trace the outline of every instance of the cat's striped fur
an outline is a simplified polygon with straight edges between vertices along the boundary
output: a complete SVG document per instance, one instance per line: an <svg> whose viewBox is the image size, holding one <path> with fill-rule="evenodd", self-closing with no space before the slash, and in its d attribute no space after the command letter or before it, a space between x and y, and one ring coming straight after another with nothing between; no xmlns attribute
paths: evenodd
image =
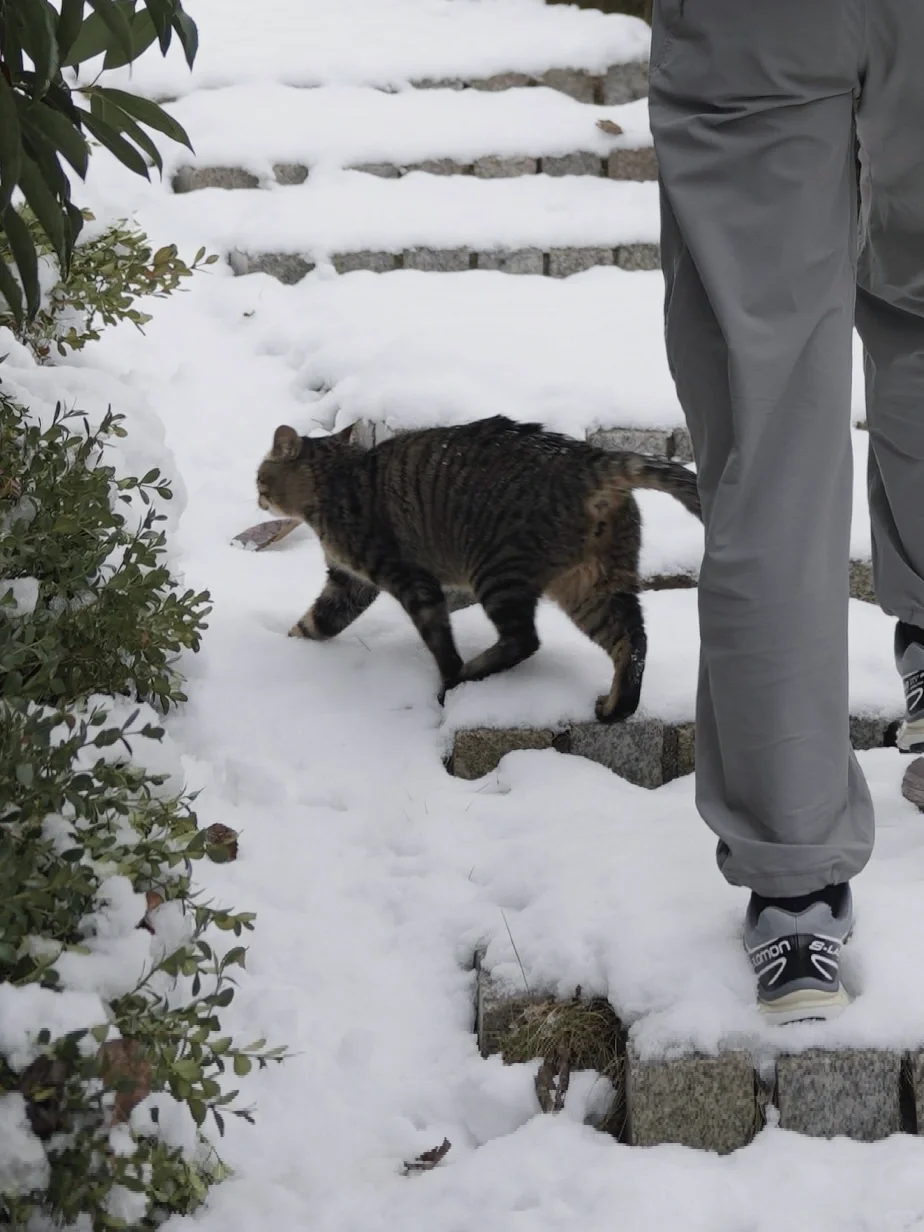
<svg viewBox="0 0 924 1232"><path fill-rule="evenodd" d="M605 450L499 416L461 426L409 432L366 450L350 444L350 431L319 439L300 437L292 427L280 427L257 475L260 507L306 521L319 536L330 569L324 590L289 633L314 640L334 637L365 611L382 590L401 602L435 659L441 675L441 695L460 682L480 679L520 663L539 647L534 614L541 595L554 600L584 633L609 653L615 666L612 687L597 702L597 717L606 722L626 718L637 710L646 655L646 636L637 593L641 524L633 488L655 488L669 493L701 519L695 476L676 462ZM497 642L465 664L454 643L443 586L470 590L498 629Z"/></svg>

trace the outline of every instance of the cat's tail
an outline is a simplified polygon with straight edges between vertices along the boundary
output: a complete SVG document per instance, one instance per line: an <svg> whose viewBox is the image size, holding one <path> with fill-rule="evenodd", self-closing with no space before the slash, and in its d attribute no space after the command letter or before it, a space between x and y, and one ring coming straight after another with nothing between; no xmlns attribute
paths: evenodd
<svg viewBox="0 0 924 1232"><path fill-rule="evenodd" d="M689 470L680 463L666 459L625 452L611 455L613 465L618 471L619 481L625 487L633 489L651 489L663 491L673 496L692 514L702 522L702 511L695 473Z"/></svg>

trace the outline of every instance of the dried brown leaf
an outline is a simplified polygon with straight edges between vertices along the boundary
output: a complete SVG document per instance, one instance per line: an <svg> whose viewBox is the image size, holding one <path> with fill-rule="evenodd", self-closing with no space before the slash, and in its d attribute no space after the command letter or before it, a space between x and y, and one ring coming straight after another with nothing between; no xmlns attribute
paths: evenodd
<svg viewBox="0 0 924 1232"><path fill-rule="evenodd" d="M615 122L606 118L602 118L597 121L597 127L606 134L614 136L620 136L624 134L624 130Z"/></svg>
<svg viewBox="0 0 924 1232"><path fill-rule="evenodd" d="M406 1173L426 1171L435 1169L451 1148L451 1143L445 1138L439 1146L424 1152L412 1161L405 1161L404 1167Z"/></svg>

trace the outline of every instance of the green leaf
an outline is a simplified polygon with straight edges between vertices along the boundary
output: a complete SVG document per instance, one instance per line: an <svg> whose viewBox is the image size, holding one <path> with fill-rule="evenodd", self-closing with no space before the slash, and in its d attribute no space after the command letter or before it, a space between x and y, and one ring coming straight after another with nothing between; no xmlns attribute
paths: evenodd
<svg viewBox="0 0 924 1232"><path fill-rule="evenodd" d="M130 23L131 37L131 45L130 54L126 54L121 48L111 48L106 54L103 65L104 69L114 69L137 60L155 40L157 33L153 22L147 10L135 14Z"/></svg>
<svg viewBox="0 0 924 1232"><path fill-rule="evenodd" d="M61 0L60 14L58 19L57 34L58 49L61 60L65 63L81 28L83 18L84 0Z"/></svg>
<svg viewBox="0 0 924 1232"><path fill-rule="evenodd" d="M195 22L180 8L173 20L173 26L179 37L183 47L188 66L191 70L198 50L198 31Z"/></svg>
<svg viewBox="0 0 924 1232"><path fill-rule="evenodd" d="M18 269L25 294L28 319L33 319L37 313L40 305L40 292L37 255L29 229L18 212L12 205L8 205L2 216L2 226L7 236Z"/></svg>
<svg viewBox="0 0 924 1232"><path fill-rule="evenodd" d="M10 203L13 192L19 181L22 156L22 147L21 134L15 95L1 72L0 74L0 212Z"/></svg>
<svg viewBox="0 0 924 1232"><path fill-rule="evenodd" d="M147 153L162 174L163 167L161 155L151 139L131 117L109 100L104 97L96 90L91 97L91 103L94 113L99 119L108 124L116 131L125 133L142 149Z"/></svg>
<svg viewBox="0 0 924 1232"><path fill-rule="evenodd" d="M146 7L155 25L161 51L165 55L169 48L172 36L171 22L173 14L173 6L169 0L145 0Z"/></svg>
<svg viewBox="0 0 924 1232"><path fill-rule="evenodd" d="M234 1056L233 1067L235 1075L242 1077L250 1073L252 1066L251 1058L239 1053Z"/></svg>
<svg viewBox="0 0 924 1232"><path fill-rule="evenodd" d="M23 49L33 61L37 81L32 95L38 99L44 95L52 79L58 71L58 52L56 40L56 12L47 0L18 0L13 10L18 20L21 31L21 42Z"/></svg>
<svg viewBox="0 0 924 1232"><path fill-rule="evenodd" d="M29 109L29 118L42 135L60 152L81 178L85 178L87 169L89 152L86 140L80 130L60 112L40 101Z"/></svg>
<svg viewBox="0 0 924 1232"><path fill-rule="evenodd" d="M37 163L24 153L20 178L20 186L30 207L44 230L62 264L66 265L69 259L71 246L68 235L65 230L65 215L62 211L62 207L49 186Z"/></svg>
<svg viewBox="0 0 924 1232"><path fill-rule="evenodd" d="M188 1108L197 1126L201 1127L206 1118L207 1110L205 1103L197 1099L190 1099L188 1102Z"/></svg>
<svg viewBox="0 0 924 1232"><path fill-rule="evenodd" d="M112 33L116 46L122 48L126 53L130 62L132 56L132 38L130 22L125 12L125 6L115 3L111 0L88 0L90 5ZM131 11L134 11L134 0L132 0Z"/></svg>
<svg viewBox="0 0 924 1232"><path fill-rule="evenodd" d="M93 12L83 21L67 55L62 57L61 65L74 67L109 51L116 43L111 28L99 13ZM120 11L124 19L126 30L130 30L129 23L135 9L135 0L118 0L113 7ZM81 0L81 12L85 1Z"/></svg>
<svg viewBox="0 0 924 1232"><path fill-rule="evenodd" d="M24 307L20 288L4 259L0 256L0 293L7 302L10 312L17 323L22 323L24 319Z"/></svg>
<svg viewBox="0 0 924 1232"><path fill-rule="evenodd" d="M147 165L137 150L112 126L90 112L80 108L78 110L83 124L118 160L135 173L150 179Z"/></svg>
<svg viewBox="0 0 924 1232"><path fill-rule="evenodd" d="M173 140L184 145L192 151L192 146L185 130L177 121L159 106L147 99L137 97L125 91L107 87L96 87L95 92L108 99L137 120L151 128L161 132Z"/></svg>

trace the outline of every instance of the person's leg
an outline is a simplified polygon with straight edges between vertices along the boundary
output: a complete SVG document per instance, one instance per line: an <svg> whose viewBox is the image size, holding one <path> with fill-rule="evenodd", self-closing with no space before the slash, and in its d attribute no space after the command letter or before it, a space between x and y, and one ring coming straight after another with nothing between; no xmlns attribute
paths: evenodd
<svg viewBox="0 0 924 1232"><path fill-rule="evenodd" d="M924 162L921 145L924 128L924 82L919 53L924 37L924 7L896 0L879 0L869 7L868 57L857 118L861 148L864 229L858 272L857 326L866 350L867 417L870 432L869 491L872 531L874 582L878 601L886 613L897 618L895 658L905 686L907 719L898 741L905 752L924 751Z"/></svg>
<svg viewBox="0 0 924 1232"><path fill-rule="evenodd" d="M801 981L822 985L827 977L797 936L810 909L839 945L849 930L849 894L842 887L867 863L873 843L873 806L849 742L847 630L852 468L850 437L851 341L855 287L856 207L853 107L864 39L863 0L795 0L742 4L737 0L656 0L649 105L661 180L666 339L670 364L693 440L706 526L705 551L699 586L701 669L697 709L696 788L698 810L719 838L719 863L728 881L756 890L746 933L765 1002L783 985L800 994ZM772 937L756 923L770 900L782 911ZM779 965L776 943L795 955L788 971ZM832 996L841 994L835 963Z"/></svg>

